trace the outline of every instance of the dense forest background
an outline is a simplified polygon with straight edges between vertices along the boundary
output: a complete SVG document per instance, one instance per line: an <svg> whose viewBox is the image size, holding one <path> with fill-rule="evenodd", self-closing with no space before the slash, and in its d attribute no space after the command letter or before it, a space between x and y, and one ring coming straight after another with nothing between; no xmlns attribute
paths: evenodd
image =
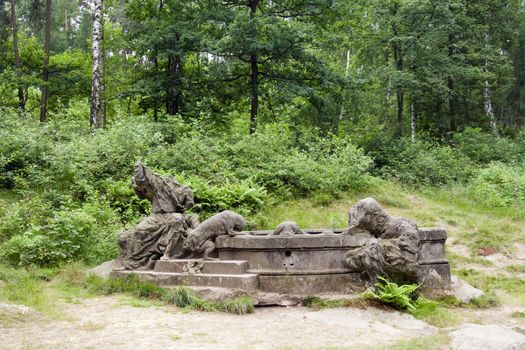
<svg viewBox="0 0 525 350"><path fill-rule="evenodd" d="M126 1L0 0L0 18L0 261L14 265L54 265L77 259L90 265L116 256L115 233L132 226L149 211L149 204L135 196L128 179L138 158L162 173L174 174L196 192L196 211L205 216L224 209L233 209L249 218L252 226L265 227L264 208L296 197L309 197L321 206L349 192L358 193L390 181L417 189L432 188L493 208L525 206L525 43L525 3L520 0L390 0L386 1L300 0L132 0Z"/></svg>

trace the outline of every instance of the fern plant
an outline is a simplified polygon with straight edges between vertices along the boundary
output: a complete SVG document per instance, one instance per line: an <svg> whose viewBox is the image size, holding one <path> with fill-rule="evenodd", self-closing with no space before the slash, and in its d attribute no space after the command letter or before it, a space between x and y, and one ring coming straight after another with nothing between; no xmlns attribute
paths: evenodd
<svg viewBox="0 0 525 350"><path fill-rule="evenodd" d="M382 277L378 276L379 282L375 284L377 288L376 291L366 291L363 295L365 298L378 300L386 304L391 305L399 309L405 309L411 312L415 310L416 308L415 300L411 296L415 290L420 286L416 284L402 285L401 286Z"/></svg>

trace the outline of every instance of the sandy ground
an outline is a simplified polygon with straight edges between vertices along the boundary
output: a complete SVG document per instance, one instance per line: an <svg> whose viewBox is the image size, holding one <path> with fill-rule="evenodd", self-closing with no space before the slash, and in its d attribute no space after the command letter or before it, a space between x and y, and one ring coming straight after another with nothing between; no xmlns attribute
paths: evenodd
<svg viewBox="0 0 525 350"><path fill-rule="evenodd" d="M242 316L221 313L185 312L169 306L137 307L126 305L117 297L99 297L83 300L81 304L65 304L63 312L64 316L59 321L41 317L25 322L17 322L7 326L0 326L0 349L193 349L306 349L349 348L357 349L386 344L402 339L437 334L437 329L408 315L395 312L386 312L375 309L364 310L348 308L314 311L301 307L277 307L257 308L254 314Z"/></svg>

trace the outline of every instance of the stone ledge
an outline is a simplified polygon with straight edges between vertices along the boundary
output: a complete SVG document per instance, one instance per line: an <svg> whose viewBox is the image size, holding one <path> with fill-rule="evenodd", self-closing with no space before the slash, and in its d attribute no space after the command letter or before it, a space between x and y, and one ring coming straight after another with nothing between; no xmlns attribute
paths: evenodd
<svg viewBox="0 0 525 350"><path fill-rule="evenodd" d="M172 273L149 271L113 271L111 277L124 278L131 274L135 274L140 280L154 283L163 286L173 286L177 285L194 286L204 286L215 287L219 286L224 288L239 289L249 291L258 290L258 276L254 274L242 274L238 275L228 274L194 274Z"/></svg>
<svg viewBox="0 0 525 350"><path fill-rule="evenodd" d="M156 272L181 273L185 273L185 266L191 262L202 262L202 268L201 270L202 274L245 274L248 266L247 260L235 260L205 261L193 259L172 259L170 260L160 260L156 262L154 270Z"/></svg>

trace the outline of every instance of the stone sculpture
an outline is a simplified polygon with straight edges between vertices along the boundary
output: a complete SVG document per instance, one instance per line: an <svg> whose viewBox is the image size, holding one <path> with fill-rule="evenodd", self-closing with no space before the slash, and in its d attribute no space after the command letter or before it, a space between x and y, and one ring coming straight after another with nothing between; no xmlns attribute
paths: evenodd
<svg viewBox="0 0 525 350"><path fill-rule="evenodd" d="M367 279L372 286L377 280L377 276L387 277L399 283L418 283L418 253L419 235L417 225L406 218L389 217L373 198L366 198L355 204L349 211L349 227L345 232L349 234L359 230L365 230L372 235L363 246L352 249L347 253L346 262L347 267L355 271L361 271Z"/></svg>
<svg viewBox="0 0 525 350"><path fill-rule="evenodd" d="M152 269L156 261L163 256L171 258L180 256L184 253L183 245L188 229L198 226L198 217L193 214L185 214L184 212L193 206L194 202L193 194L190 188L180 184L171 176L162 176L154 172L137 160L134 171L134 175L131 179L134 190L139 197L152 201L152 213L140 222L135 229L119 234L119 256L117 260L117 269L125 270L142 269Z"/></svg>
<svg viewBox="0 0 525 350"><path fill-rule="evenodd" d="M273 235L289 235L300 234L304 234L304 233L296 223L292 221L285 221L278 225L275 230L270 234Z"/></svg>
<svg viewBox="0 0 525 350"><path fill-rule="evenodd" d="M246 223L245 219L240 215L232 211L226 210L211 217L203 222L193 229L189 231L187 238L184 244L185 249L191 252L190 258L194 257L197 254L202 254L202 258L205 260L217 260L208 255L215 250L215 246L213 239L221 235L228 235L232 236L244 234L240 232L244 227Z"/></svg>

